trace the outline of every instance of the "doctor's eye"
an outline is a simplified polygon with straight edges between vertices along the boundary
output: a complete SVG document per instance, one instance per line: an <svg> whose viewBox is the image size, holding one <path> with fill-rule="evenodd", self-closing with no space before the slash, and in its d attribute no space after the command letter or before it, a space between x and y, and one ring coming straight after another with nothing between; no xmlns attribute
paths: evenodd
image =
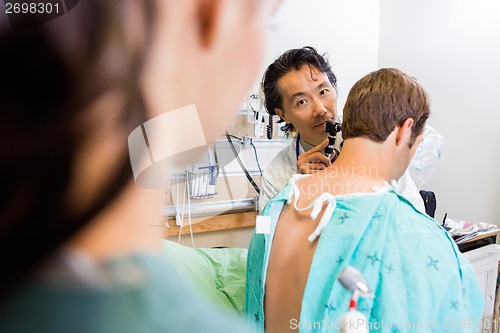
<svg viewBox="0 0 500 333"><path fill-rule="evenodd" d="M306 104L307 101L304 99L302 99L298 101L297 104L297 105L301 106L305 104Z"/></svg>

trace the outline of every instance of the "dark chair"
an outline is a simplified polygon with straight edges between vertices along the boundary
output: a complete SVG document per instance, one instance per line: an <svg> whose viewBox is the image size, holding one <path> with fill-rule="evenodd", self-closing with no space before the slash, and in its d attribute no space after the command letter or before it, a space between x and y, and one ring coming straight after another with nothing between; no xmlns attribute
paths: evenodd
<svg viewBox="0 0 500 333"><path fill-rule="evenodd" d="M424 202L425 210L428 215L433 218L434 218L436 209L436 198L435 193L431 191L421 190L419 192Z"/></svg>

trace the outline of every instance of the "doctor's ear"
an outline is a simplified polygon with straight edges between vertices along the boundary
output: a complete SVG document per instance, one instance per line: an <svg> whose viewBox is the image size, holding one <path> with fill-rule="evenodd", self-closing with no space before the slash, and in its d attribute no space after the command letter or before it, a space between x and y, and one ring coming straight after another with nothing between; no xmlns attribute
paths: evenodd
<svg viewBox="0 0 500 333"><path fill-rule="evenodd" d="M288 124L289 123L286 118L285 115L284 111L278 108L275 108L274 110L277 115Z"/></svg>

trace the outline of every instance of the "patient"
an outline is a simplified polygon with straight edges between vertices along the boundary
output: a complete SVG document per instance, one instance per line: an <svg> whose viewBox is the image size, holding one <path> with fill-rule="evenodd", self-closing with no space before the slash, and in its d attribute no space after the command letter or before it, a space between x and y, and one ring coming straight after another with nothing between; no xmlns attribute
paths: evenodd
<svg viewBox="0 0 500 333"><path fill-rule="evenodd" d="M347 312L351 295L337 280L337 276L347 264L361 271L375 295L374 299L360 298L358 309L369 319L369 329L396 332L445 330L477 332L483 305L481 290L471 267L446 232L432 219L418 211L403 197L394 191L392 181L402 175L415 152L430 112L429 98L420 84L412 77L396 69L381 69L365 76L352 87L344 109L343 134L345 140L342 153L332 166L312 175L296 177L272 200L263 213L271 217L271 227L260 234L255 234L249 247L247 273L246 314L260 329L270 333L314 329L318 331L324 329L338 330L339 318Z"/></svg>

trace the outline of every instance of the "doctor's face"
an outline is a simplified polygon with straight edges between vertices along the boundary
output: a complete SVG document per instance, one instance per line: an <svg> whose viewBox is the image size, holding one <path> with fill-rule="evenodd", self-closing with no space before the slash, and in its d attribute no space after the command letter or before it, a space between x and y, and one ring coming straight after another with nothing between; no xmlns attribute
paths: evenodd
<svg viewBox="0 0 500 333"><path fill-rule="evenodd" d="M282 97L282 102L283 110L276 108L276 112L287 124L291 122L300 134L301 138L310 144L317 145L326 139L328 135L324 130L324 122L337 119L337 95L326 74L314 67L310 68L308 65L304 65L298 70L293 70L284 75L277 81L279 90Z"/></svg>

